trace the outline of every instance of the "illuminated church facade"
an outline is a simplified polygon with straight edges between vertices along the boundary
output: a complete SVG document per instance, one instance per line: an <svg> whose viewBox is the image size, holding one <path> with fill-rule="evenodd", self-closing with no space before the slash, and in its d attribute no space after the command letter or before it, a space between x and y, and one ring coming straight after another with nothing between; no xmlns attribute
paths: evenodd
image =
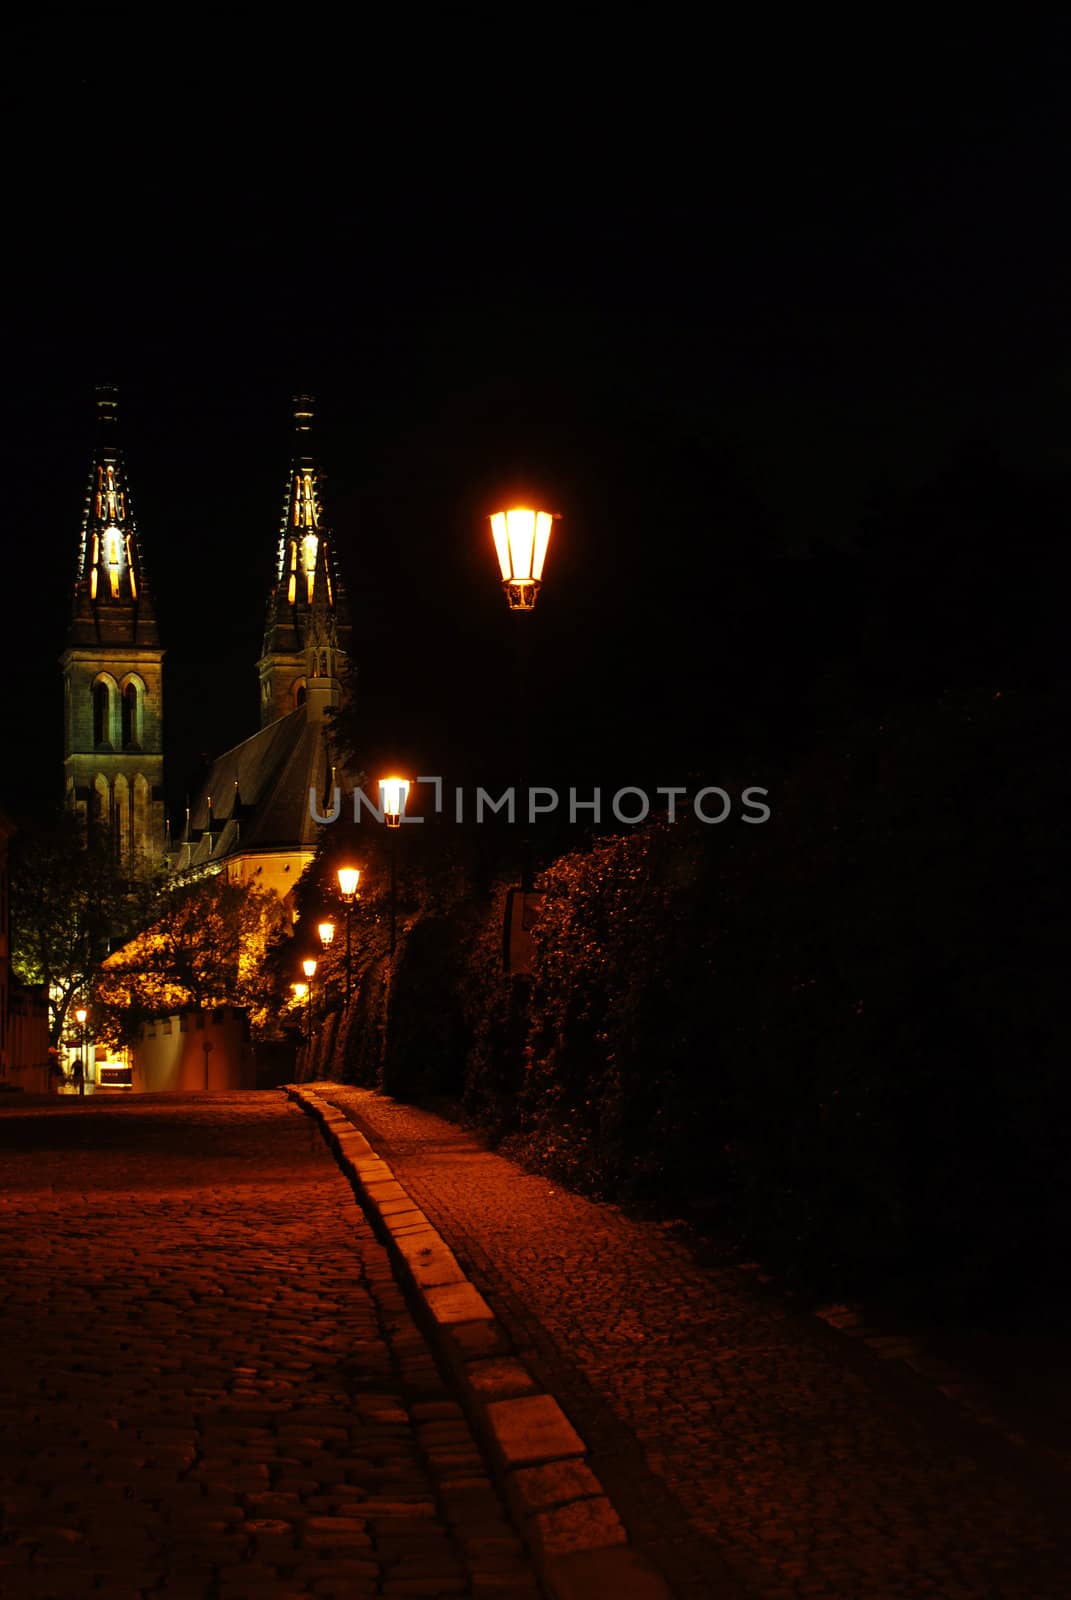
<svg viewBox="0 0 1071 1600"><path fill-rule="evenodd" d="M335 779L329 739L331 715L340 705L349 673L350 620L322 499L323 474L311 445L313 402L304 395L294 399L294 446L286 484L261 654L258 661L260 728L210 765L174 838L165 823L163 781L164 732L161 647L131 505L125 465L117 442L118 422L115 390L98 390L98 444L93 459L70 628L62 663L65 680L65 770L68 803L93 827L108 829L118 855L130 866L167 864L171 872L192 877L216 872L287 896L315 854L318 828L311 815L310 795L327 796Z"/></svg>

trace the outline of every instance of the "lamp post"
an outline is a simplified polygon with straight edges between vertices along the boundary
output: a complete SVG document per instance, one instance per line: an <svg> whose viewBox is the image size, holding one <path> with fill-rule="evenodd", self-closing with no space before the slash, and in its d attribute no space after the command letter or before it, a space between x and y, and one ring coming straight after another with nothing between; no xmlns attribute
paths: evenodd
<svg viewBox="0 0 1071 1600"><path fill-rule="evenodd" d="M292 982L291 987L295 1000L300 1002L310 995L310 985L303 982ZM308 1063L306 1059L305 1068L306 1075ZM302 1073L302 1082L304 1077Z"/></svg>
<svg viewBox="0 0 1071 1600"><path fill-rule="evenodd" d="M315 957L307 957L302 962L302 968L307 981L308 1011L308 1022L307 1027L309 1048L311 1053L313 1030L313 986L312 981L317 969L317 961Z"/></svg>
<svg viewBox="0 0 1071 1600"><path fill-rule="evenodd" d="M352 980L351 923L352 906L358 895L358 885L361 873L359 868L344 866L337 869L337 878L340 892L346 908L346 987L345 991L347 1006L350 1000Z"/></svg>
<svg viewBox="0 0 1071 1600"><path fill-rule="evenodd" d="M398 777L389 777L379 780L380 804L390 835L390 957L394 956L396 945L396 831L400 826L411 785L409 780Z"/></svg>
<svg viewBox="0 0 1071 1600"><path fill-rule="evenodd" d="M490 515L491 531L509 607L513 611L530 612L534 609L542 581L543 570L554 521L560 519L560 514L527 507L514 507ZM521 712L523 767L521 792L524 809L522 848L521 890L523 897L531 888L531 854L528 779L528 717ZM528 703L528 660L530 636L527 628L523 628L518 643L518 705L524 708Z"/></svg>
<svg viewBox="0 0 1071 1600"><path fill-rule="evenodd" d="M85 1081L87 1068L86 1045L86 1031L87 1011L83 1006L75 1010L75 1017L80 1029L81 1036L80 1045L80 1064L81 1074L79 1080L79 1094L85 1096Z"/></svg>
<svg viewBox="0 0 1071 1600"><path fill-rule="evenodd" d="M335 924L331 919L325 918L318 923L317 932L320 942L321 948L326 952L333 943L335 932Z"/></svg>

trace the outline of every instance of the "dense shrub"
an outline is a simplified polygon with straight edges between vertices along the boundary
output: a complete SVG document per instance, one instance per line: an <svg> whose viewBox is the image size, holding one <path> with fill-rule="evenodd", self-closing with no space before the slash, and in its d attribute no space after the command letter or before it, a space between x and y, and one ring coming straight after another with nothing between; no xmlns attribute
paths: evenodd
<svg viewBox="0 0 1071 1600"><path fill-rule="evenodd" d="M657 822L565 854L547 872L531 977L502 975L501 940L505 890L426 906L410 919L388 987L385 955L365 967L342 1050L344 1076L401 1094L448 1093L522 1157L591 1191L706 1218L815 1292L937 1298L960 1306L1053 1284L1068 1212L1066 1026L1056 927L1066 848L1046 762L1054 708L992 693L919 711L842 736L772 791L773 819L761 826Z"/></svg>

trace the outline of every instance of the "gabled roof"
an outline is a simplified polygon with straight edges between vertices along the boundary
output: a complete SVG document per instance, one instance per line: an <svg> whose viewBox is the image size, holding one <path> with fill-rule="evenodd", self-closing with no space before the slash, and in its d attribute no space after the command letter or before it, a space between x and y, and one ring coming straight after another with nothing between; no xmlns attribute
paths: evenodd
<svg viewBox="0 0 1071 1600"><path fill-rule="evenodd" d="M176 870L205 865L242 853L315 847L319 828L310 815L310 789L320 806L331 785L332 770L325 740L325 723L309 719L304 704L214 760L190 809L189 821L170 852Z"/></svg>

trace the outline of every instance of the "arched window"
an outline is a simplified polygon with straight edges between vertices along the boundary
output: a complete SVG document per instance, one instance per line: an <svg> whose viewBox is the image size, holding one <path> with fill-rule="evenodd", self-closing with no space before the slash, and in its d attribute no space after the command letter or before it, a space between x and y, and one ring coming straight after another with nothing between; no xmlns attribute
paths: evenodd
<svg viewBox="0 0 1071 1600"><path fill-rule="evenodd" d="M95 747L114 745L116 732L115 717L117 693L117 684L108 674L100 674L92 686L93 740Z"/></svg>
<svg viewBox="0 0 1071 1600"><path fill-rule="evenodd" d="M121 692L121 730L122 748L127 749L141 749L143 735L144 685L141 679L132 674L123 681Z"/></svg>
<svg viewBox="0 0 1071 1600"><path fill-rule="evenodd" d="M301 678L296 681L293 692L295 707L300 707L305 703L307 696L307 688L305 678Z"/></svg>

